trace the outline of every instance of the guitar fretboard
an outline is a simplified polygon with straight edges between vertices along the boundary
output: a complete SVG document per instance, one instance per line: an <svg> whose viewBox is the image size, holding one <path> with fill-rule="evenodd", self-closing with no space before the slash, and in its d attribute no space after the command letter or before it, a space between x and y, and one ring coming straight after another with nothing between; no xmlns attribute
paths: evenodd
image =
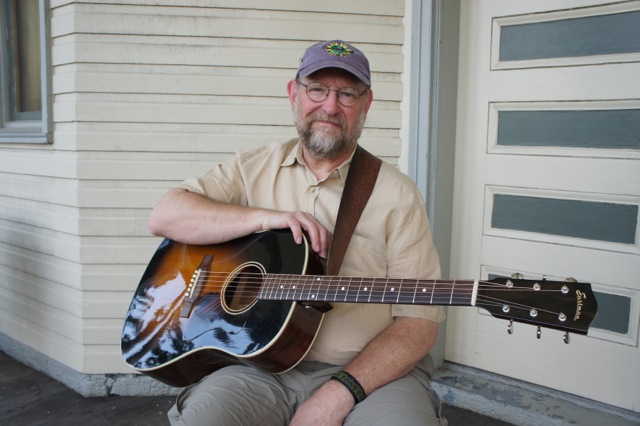
<svg viewBox="0 0 640 426"><path fill-rule="evenodd" d="M258 298L264 300L311 302L377 303L390 304L474 306L477 291L477 282L473 280L435 280L357 277L306 275L267 274L262 285Z"/></svg>

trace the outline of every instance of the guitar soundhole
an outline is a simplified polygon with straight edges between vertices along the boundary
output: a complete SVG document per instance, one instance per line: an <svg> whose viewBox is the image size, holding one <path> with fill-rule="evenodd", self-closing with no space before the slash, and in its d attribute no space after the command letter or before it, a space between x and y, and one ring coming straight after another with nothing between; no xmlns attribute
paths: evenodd
<svg viewBox="0 0 640 426"><path fill-rule="evenodd" d="M227 282L224 287L221 300L223 304L223 308L230 313L240 313L249 309L255 302L260 291L265 271L261 264L250 262L239 267L230 274Z"/></svg>

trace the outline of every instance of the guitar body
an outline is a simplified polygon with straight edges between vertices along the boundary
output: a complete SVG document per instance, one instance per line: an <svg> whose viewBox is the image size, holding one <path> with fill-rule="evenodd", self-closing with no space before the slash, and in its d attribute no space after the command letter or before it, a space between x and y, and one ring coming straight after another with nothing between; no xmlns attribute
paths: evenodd
<svg viewBox="0 0 640 426"><path fill-rule="evenodd" d="M283 372L293 367L304 357L314 340L322 321L323 310L293 302L257 300L255 296L261 285L260 277L266 274L322 274L322 266L305 243L297 245L288 231L267 231L217 245L187 245L165 239L155 253L136 290L125 319L121 347L124 359L133 368L172 386L185 386L193 383L210 373L228 365L249 364L274 373Z"/></svg>

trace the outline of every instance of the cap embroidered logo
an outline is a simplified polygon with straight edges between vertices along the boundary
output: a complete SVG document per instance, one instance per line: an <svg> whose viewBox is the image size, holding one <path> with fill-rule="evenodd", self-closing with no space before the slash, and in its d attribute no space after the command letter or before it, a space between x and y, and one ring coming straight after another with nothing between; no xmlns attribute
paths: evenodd
<svg viewBox="0 0 640 426"><path fill-rule="evenodd" d="M325 50L331 55L336 56L345 57L352 54L353 52L346 44L342 43L333 42L325 46Z"/></svg>

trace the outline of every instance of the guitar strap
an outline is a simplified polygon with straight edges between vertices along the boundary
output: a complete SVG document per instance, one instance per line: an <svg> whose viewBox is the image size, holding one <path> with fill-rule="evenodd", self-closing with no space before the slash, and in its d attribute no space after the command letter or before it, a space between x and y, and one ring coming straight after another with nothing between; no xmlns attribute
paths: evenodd
<svg viewBox="0 0 640 426"><path fill-rule="evenodd" d="M333 238L329 251L327 263L327 275L338 275L343 260L352 235L374 187L382 161L358 145L352 159L339 206Z"/></svg>

